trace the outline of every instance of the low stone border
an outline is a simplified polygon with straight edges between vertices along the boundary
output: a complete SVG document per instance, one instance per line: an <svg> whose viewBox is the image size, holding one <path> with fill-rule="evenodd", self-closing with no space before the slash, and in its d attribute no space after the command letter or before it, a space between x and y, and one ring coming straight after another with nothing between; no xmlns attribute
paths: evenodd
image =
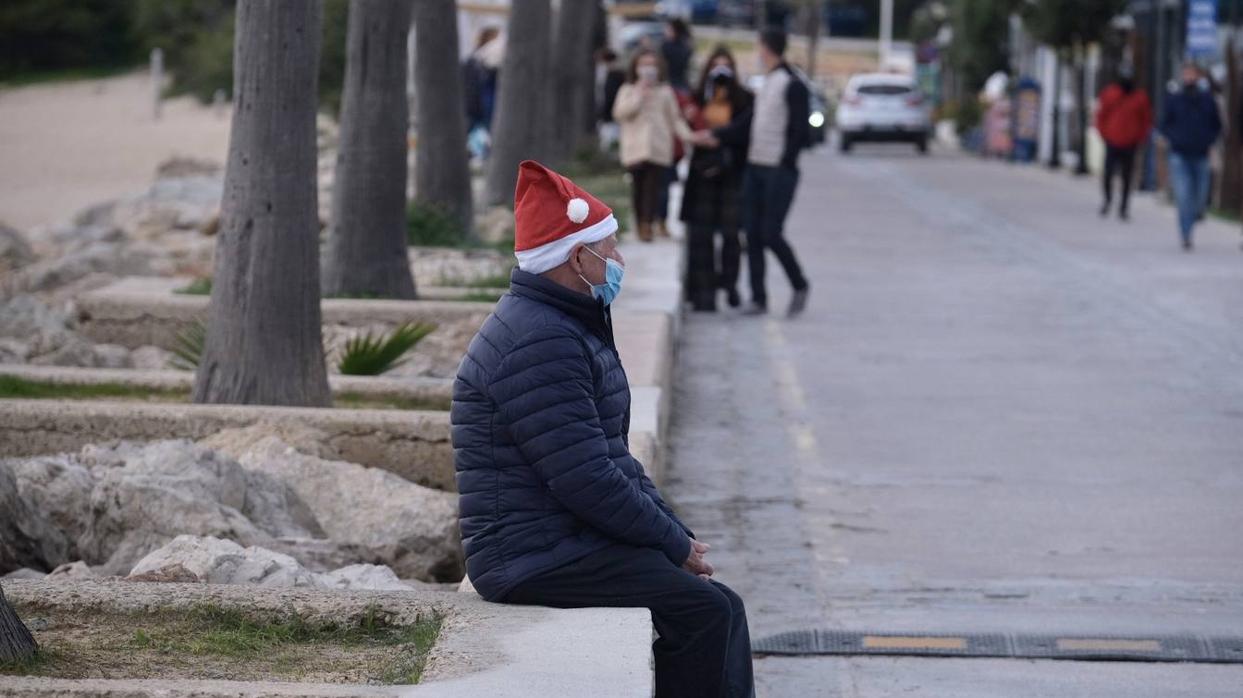
<svg viewBox="0 0 1243 698"><path fill-rule="evenodd" d="M445 491L456 491L448 413L432 411L375 410L235 405L215 405L131 402L100 400L30 400L0 400L0 457L37 455L78 450L89 444L118 439L145 441L176 438L201 439L224 429L248 426L258 422L302 424L327 433L329 443L346 461L389 471L413 482Z"/></svg>
<svg viewBox="0 0 1243 698"><path fill-rule="evenodd" d="M92 368L48 366L21 364L0 364L0 376L8 376L37 382L64 385L82 386L117 384L141 389L189 391L193 386L195 374L189 371ZM370 399L404 399L428 404L430 409L448 409L452 398L452 380L424 377L393 378L381 376L353 376L330 374L327 379L335 396L347 393Z"/></svg>
<svg viewBox="0 0 1243 698"><path fill-rule="evenodd" d="M77 298L77 331L95 342L116 344L132 349L148 344L171 350L179 334L194 320L205 321L210 297L205 295L178 294L173 291L184 284L184 280L155 277L128 277L106 287L83 294ZM440 300L407 301L370 299L326 299L321 302L323 323L353 326L386 323L425 322L441 324L468 320L480 325L492 308L492 303Z"/></svg>
<svg viewBox="0 0 1243 698"><path fill-rule="evenodd" d="M5 581L5 594L19 609L46 608L82 613L121 612L137 613L191 608L206 602L247 612L295 612L310 620L351 621L378 607L397 623L408 623L431 611L443 617L441 636L431 653L420 684L411 686L218 681L95 679L72 680L5 676L0 683L0 697L58 696L161 697L272 696L511 696L515 698L592 695L602 698L648 696L652 693L650 614L644 609L589 609L567 610L489 604L471 595L419 590L394 592L346 591L293 588L276 589L247 586L128 582L120 580L88 581L37 581Z"/></svg>

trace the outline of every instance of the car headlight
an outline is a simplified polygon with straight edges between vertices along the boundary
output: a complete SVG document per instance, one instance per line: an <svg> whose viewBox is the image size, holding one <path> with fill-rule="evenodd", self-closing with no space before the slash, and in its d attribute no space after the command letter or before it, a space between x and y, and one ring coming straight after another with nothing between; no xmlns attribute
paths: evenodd
<svg viewBox="0 0 1243 698"><path fill-rule="evenodd" d="M812 128L820 128L825 122L825 118L823 113L817 111L810 114L808 121Z"/></svg>

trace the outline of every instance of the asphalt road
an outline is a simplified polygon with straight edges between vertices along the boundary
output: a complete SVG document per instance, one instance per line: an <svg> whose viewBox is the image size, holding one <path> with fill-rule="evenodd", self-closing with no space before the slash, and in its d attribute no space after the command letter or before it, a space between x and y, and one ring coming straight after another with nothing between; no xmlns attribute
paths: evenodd
<svg viewBox="0 0 1243 698"><path fill-rule="evenodd" d="M1243 635L1243 263L1238 226L1212 221L1200 227L1195 253L1178 250L1173 210L1146 194L1133 202L1131 223L1097 218L1097 183L1047 171L942 154L921 158L906 148L873 146L844 157L824 150L803 158L803 180L787 229L814 285L809 311L799 319L689 316L677 363L671 466L666 490L700 537L713 544L718 576L748 600L753 638L806 627L890 633L1027 633L1145 637L1179 634ZM757 659L761 696L1243 696L1243 665L1122 663L997 659L786 657ZM788 284L774 262L768 278L777 308L788 298Z"/></svg>

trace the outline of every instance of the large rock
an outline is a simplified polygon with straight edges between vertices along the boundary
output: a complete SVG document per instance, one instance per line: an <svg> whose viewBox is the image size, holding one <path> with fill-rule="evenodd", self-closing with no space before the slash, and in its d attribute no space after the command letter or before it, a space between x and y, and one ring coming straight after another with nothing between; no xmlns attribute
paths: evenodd
<svg viewBox="0 0 1243 698"><path fill-rule="evenodd" d="M237 462L221 454L186 441L163 441L146 444L122 443L112 447L85 448L81 457L96 468L97 484L91 496L91 519L79 547L85 561L100 566L103 574L124 574L142 557L182 533L225 538L247 545L261 545L278 536L315 538L324 534L311 511L300 501L294 490L268 475L241 467Z"/></svg>
<svg viewBox="0 0 1243 698"><path fill-rule="evenodd" d="M170 542L146 555L133 566L128 578L135 581L191 581L218 584L247 584L271 587L311 587L320 586L314 575L291 557L254 546L244 548L233 541L207 536L179 535Z"/></svg>
<svg viewBox="0 0 1243 698"><path fill-rule="evenodd" d="M22 269L11 282L10 289L23 292L42 292L54 290L94 275L121 276L150 274L152 254L149 250L130 245L123 242L97 241L30 265Z"/></svg>
<svg viewBox="0 0 1243 698"><path fill-rule="evenodd" d="M354 564L316 576L320 586L343 589L394 590L410 590L412 586L400 580L391 568L382 565L362 564Z"/></svg>
<svg viewBox="0 0 1243 698"><path fill-rule="evenodd" d="M69 319L64 313L54 310L32 295L18 295L0 305L0 337L15 339L24 344L28 356L34 356L55 351L77 340L77 335L69 328Z"/></svg>
<svg viewBox="0 0 1243 698"><path fill-rule="evenodd" d="M113 344L96 344L75 335L73 339L54 351L31 358L28 363L39 365L96 368L133 368L133 363L130 352L127 348Z"/></svg>
<svg viewBox="0 0 1243 698"><path fill-rule="evenodd" d="M47 576L48 578L61 579L93 579L97 577L96 573L84 562L80 560L73 562L60 565L51 571Z"/></svg>
<svg viewBox="0 0 1243 698"><path fill-rule="evenodd" d="M14 477L20 498L40 512L67 540L67 555L74 560L78 555L77 542L85 534L90 518L91 494L95 483L90 471L71 456L64 454L21 459L11 459L0 465L9 469Z"/></svg>
<svg viewBox="0 0 1243 698"><path fill-rule="evenodd" d="M362 546L404 578L414 578L425 581L456 581L461 578L463 566L457 517L457 495L420 486L388 472L342 461L325 459L302 452L275 436L269 436L239 448L226 450L248 468L275 476L293 488L312 510L330 539L341 543ZM217 436L218 441L230 437L223 433Z"/></svg>
<svg viewBox="0 0 1243 698"><path fill-rule="evenodd" d="M23 568L48 570L68 561L69 541L66 535L55 527L36 507L32 506L20 495L16 479L6 463L0 463L0 575Z"/></svg>
<svg viewBox="0 0 1243 698"><path fill-rule="evenodd" d="M220 451L236 458L246 453L259 443L274 438L300 453L330 460L340 460L340 455L328 442L328 437L325 432L297 422L260 422L248 427L227 429L199 441L200 445Z"/></svg>
<svg viewBox="0 0 1243 698"><path fill-rule="evenodd" d="M291 556L254 546L244 548L233 541L210 537L182 535L146 556L135 565L127 578L132 581L171 581L222 584L246 584L270 587L310 587L379 590L410 590L412 585L402 582L389 567L366 564L356 564L320 574L310 571Z"/></svg>
<svg viewBox="0 0 1243 698"><path fill-rule="evenodd" d="M5 273L13 271L34 262L37 258L30 245L19 231L0 221L0 273Z"/></svg>

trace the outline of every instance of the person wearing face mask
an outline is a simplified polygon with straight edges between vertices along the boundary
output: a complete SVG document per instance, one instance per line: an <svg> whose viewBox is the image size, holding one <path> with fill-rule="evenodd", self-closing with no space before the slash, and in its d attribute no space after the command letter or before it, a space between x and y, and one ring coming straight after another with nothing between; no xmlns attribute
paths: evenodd
<svg viewBox="0 0 1243 698"><path fill-rule="evenodd" d="M625 260L617 248L617 223L610 208L566 178L532 160L521 163L515 197L515 252L519 265L511 275L511 286L470 344L455 379L450 417L459 500L459 518L468 577L479 594L488 601L570 608L603 606L649 608L659 638L653 645L657 697L754 696L751 655L744 604L735 592L712 578L714 569L704 556L708 550L665 501L628 448L630 393L614 340L610 306L624 286Z"/></svg>
<svg viewBox="0 0 1243 698"><path fill-rule="evenodd" d="M1182 67L1180 88L1167 95L1159 130L1169 145L1169 170L1178 210L1179 231L1183 249L1188 252L1193 249L1192 231L1195 223L1203 214L1208 205L1210 177L1208 153L1220 135L1222 126L1216 101L1200 68L1195 63L1189 62Z"/></svg>
<svg viewBox="0 0 1243 698"><path fill-rule="evenodd" d="M613 114L620 126L620 159L631 175L632 201L640 240L647 242L654 238L661 188L667 186L667 170L673 165L675 136L684 141L691 141L694 136L682 117L674 91L664 79L662 59L653 50L641 49L633 56L627 82L619 89L614 103Z"/></svg>
<svg viewBox="0 0 1243 698"><path fill-rule="evenodd" d="M715 146L697 145L692 154L682 201L681 218L687 225L687 297L695 311L715 312L717 291L724 290L730 307L739 307L741 300L737 287L741 261L740 238L742 177L747 157L747 130L743 128L741 141ZM699 130L727 128L732 124L746 123L753 105L753 95L738 81L733 56L727 48L720 46L707 58L695 95L696 112L692 125ZM722 238L718 260L716 238Z"/></svg>

